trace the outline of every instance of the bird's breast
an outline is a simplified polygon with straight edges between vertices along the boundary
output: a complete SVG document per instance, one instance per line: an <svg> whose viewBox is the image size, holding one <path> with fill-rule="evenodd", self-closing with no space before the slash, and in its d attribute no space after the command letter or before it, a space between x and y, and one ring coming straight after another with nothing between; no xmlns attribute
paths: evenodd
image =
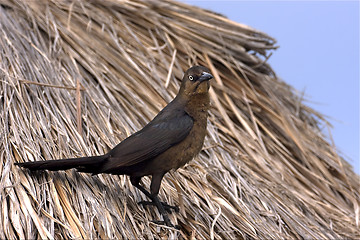
<svg viewBox="0 0 360 240"><path fill-rule="evenodd" d="M171 146L170 148L153 159L147 164L152 167L149 171L154 169L158 169L159 171L166 172L172 169L176 169L183 166L191 160L201 151L206 133L208 110L210 105L209 100L208 94L200 94L193 98L185 104L185 111L193 120L193 126L188 135L181 141L175 145Z"/></svg>
<svg viewBox="0 0 360 240"><path fill-rule="evenodd" d="M201 151L206 133L207 121L207 111L199 111L196 116L192 116L193 118L193 126L189 133L184 140L177 144L173 146L168 150L161 154L153 160L153 164L157 165L161 169L165 169L168 171L171 169L176 169L183 166L191 160Z"/></svg>

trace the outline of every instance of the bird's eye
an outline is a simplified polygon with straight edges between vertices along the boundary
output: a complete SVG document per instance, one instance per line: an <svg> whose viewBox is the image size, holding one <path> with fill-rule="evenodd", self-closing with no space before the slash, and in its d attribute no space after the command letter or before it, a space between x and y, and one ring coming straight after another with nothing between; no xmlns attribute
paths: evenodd
<svg viewBox="0 0 360 240"><path fill-rule="evenodd" d="M189 78L189 80L193 81L194 79L195 78L191 75L187 78Z"/></svg>

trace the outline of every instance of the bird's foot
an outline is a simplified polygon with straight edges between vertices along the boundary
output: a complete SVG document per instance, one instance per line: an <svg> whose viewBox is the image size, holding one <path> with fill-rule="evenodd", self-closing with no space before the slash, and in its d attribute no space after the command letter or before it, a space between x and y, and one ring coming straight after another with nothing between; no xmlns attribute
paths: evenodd
<svg viewBox="0 0 360 240"><path fill-rule="evenodd" d="M172 210L176 212L179 212L179 208L178 206L174 206L170 205L165 202L161 202L161 203L165 210L169 213L171 213ZM137 203L140 204L144 206L153 205L151 206L156 206L156 204L152 201L141 201Z"/></svg>

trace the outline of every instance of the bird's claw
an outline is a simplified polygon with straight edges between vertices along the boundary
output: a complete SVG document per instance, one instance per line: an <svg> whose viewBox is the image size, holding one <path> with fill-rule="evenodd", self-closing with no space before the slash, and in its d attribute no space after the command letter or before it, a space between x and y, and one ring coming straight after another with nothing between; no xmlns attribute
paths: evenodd
<svg viewBox="0 0 360 240"><path fill-rule="evenodd" d="M165 202L161 202L161 203L165 210L169 213L171 213L172 210L176 212L179 212L179 208L178 206L174 206L170 205ZM141 201L137 203L140 204L144 206L153 205L151 206L156 206L156 204L154 202L150 201Z"/></svg>

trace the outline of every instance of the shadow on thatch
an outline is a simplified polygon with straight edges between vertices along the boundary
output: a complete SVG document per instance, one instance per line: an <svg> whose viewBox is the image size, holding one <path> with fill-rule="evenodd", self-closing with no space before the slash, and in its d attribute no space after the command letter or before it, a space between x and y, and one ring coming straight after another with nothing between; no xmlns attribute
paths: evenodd
<svg viewBox="0 0 360 240"><path fill-rule="evenodd" d="M278 80L266 60L272 50L276 49L274 39L247 26L233 22L217 14L174 2L162 1L22 1L0 0L0 73L1 131L0 238L125 238L194 237L198 239L266 238L333 239L359 237L359 178L347 163L340 158L321 132L323 126L327 124L322 115L307 107L288 85ZM159 196L170 203L180 205L181 213L171 215L171 220L182 227L181 232L157 227L149 221L159 217L154 209L147 209L135 204L146 197L131 186L127 177L103 175L93 176L73 171L31 173L13 166L13 162L18 162L102 154L130 134L139 129L173 98L177 91L183 71L193 64L202 64L210 68L215 77L211 93L212 106L204 149L199 156L183 168L166 176ZM149 179L145 178L143 184L149 184Z"/></svg>

